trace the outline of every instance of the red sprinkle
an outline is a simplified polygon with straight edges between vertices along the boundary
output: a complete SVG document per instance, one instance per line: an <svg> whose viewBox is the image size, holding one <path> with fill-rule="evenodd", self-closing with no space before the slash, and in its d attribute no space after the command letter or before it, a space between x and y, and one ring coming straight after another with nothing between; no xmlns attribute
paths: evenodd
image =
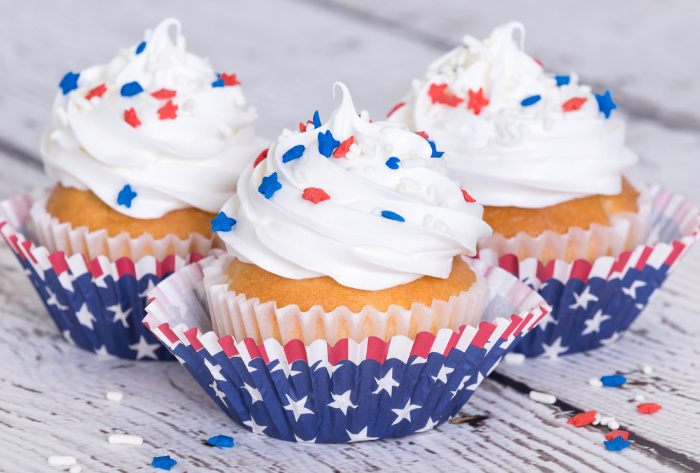
<svg viewBox="0 0 700 473"><path fill-rule="evenodd" d="M304 200L310 201L315 204L317 204L322 201L328 200L331 198L323 189L311 187L304 189L302 196Z"/></svg>
<svg viewBox="0 0 700 473"><path fill-rule="evenodd" d="M400 102L394 106L389 113L388 112L387 118L389 117L396 111L400 108L405 105L405 102Z"/></svg>
<svg viewBox="0 0 700 473"><path fill-rule="evenodd" d="M579 110L583 104L587 101L587 98L578 97L574 97L565 102L562 106L563 111L567 112Z"/></svg>
<svg viewBox="0 0 700 473"><path fill-rule="evenodd" d="M178 117L176 113L179 107L173 104L171 99L166 104L157 111L159 115L159 119L161 120L170 119L174 119Z"/></svg>
<svg viewBox="0 0 700 473"><path fill-rule="evenodd" d="M540 60L536 59L533 58L533 59L537 64L543 68L544 68L544 66L542 62Z"/></svg>
<svg viewBox="0 0 700 473"><path fill-rule="evenodd" d="M447 91L447 84L438 85L436 84L431 84L428 94L431 99L433 104L438 103L444 104L453 107L455 107L460 104L464 100L460 98Z"/></svg>
<svg viewBox="0 0 700 473"><path fill-rule="evenodd" d="M655 403L644 403L637 405L637 407L640 413L647 414L651 414L656 412L662 408L662 406Z"/></svg>
<svg viewBox="0 0 700 473"><path fill-rule="evenodd" d="M468 194L466 190L462 189L461 190L465 201L471 203L476 202L476 200Z"/></svg>
<svg viewBox="0 0 700 473"><path fill-rule="evenodd" d="M105 93L107 89L105 84L103 83L90 90L85 97L88 100L95 96L100 97Z"/></svg>
<svg viewBox="0 0 700 473"><path fill-rule="evenodd" d="M257 167L258 164L266 158L268 154L269 148L262 151L255 160L254 163L254 167Z"/></svg>
<svg viewBox="0 0 700 473"><path fill-rule="evenodd" d="M151 93L151 97L152 96L157 99L169 99L176 96L176 91L163 88L161 88L161 89L155 92Z"/></svg>
<svg viewBox="0 0 700 473"><path fill-rule="evenodd" d="M132 106L132 108L124 111L124 120L130 125L135 128L140 125L141 125L141 123L136 113L134 108Z"/></svg>
<svg viewBox="0 0 700 473"><path fill-rule="evenodd" d="M333 158L341 158L345 156L349 150L352 144L354 144L354 136L351 137L342 142L336 149L333 153Z"/></svg>
<svg viewBox="0 0 700 473"><path fill-rule="evenodd" d="M237 79L236 74L230 74L222 73L219 77L219 79L223 80L225 86L231 86L240 85L241 83Z"/></svg>
<svg viewBox="0 0 700 473"><path fill-rule="evenodd" d="M306 132L306 125L302 122L300 122L299 125L300 132Z"/></svg>
<svg viewBox="0 0 700 473"><path fill-rule="evenodd" d="M579 427L590 424L594 422L596 417L597 411L587 411L589 412L581 413L577 414L567 421L568 424L572 424Z"/></svg>
<svg viewBox="0 0 700 473"><path fill-rule="evenodd" d="M483 88L481 88L476 92L471 91L473 90L469 90L469 103L467 108L473 110L475 115L479 115L482 109L489 104L489 100L483 96Z"/></svg>
<svg viewBox="0 0 700 473"><path fill-rule="evenodd" d="M629 432L627 431L623 431L617 430L615 429L608 433L605 437L608 441L612 440L620 436L622 436L623 440L627 441L629 436Z"/></svg>
<svg viewBox="0 0 700 473"><path fill-rule="evenodd" d="M428 138L429 140L429 135L427 134L423 131L416 131L415 134L416 134L427 140Z"/></svg>

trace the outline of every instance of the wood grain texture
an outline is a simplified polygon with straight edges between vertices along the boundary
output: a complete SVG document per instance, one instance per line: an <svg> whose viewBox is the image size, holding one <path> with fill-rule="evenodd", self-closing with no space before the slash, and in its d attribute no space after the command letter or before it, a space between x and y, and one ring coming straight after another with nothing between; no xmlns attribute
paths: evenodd
<svg viewBox="0 0 700 473"><path fill-rule="evenodd" d="M487 379L461 413L489 417L479 425L445 425L434 432L401 439L349 445L295 445L250 434L226 417L177 363L141 363L98 357L66 345L7 247L0 245L0 418L0 472L58 471L44 464L49 454L75 455L85 471L153 471L151 457L169 454L180 462L174 471L398 471L607 471L690 471L700 460L698 449L700 410L699 350L696 341L700 333L700 249L693 250L618 344L587 354L553 360L531 360L520 366L500 365L499 374L539 391L551 393L572 406L613 416L636 434L678 454L677 458L635 445L622 452L607 452L602 445L605 428L567 426L568 414L559 407L536 404L508 384ZM235 5L219 0L195 7L185 0L140 2L132 0L111 4L72 0L60 2L0 2L10 14L0 17L0 67L13 73L0 75L0 199L47 184L37 152L39 136L50 120L51 103L62 74L108 60L122 47L140 41L144 29L171 15L181 18L190 51L210 57L215 68L239 73L249 102L259 108L261 133L271 138L319 109L323 118L337 105L330 88L335 80L347 82L359 109L367 108L372 116L383 116L436 56L457 44L463 33L485 36L493 25L515 18L527 23L527 48L555 71L575 71L597 88L610 88L629 120L628 143L642 158L632 177L657 182L700 203L700 189L694 176L700 175L700 102L697 51L700 5L692 1L594 1L581 3L505 0L492 8L464 2L392 2L296 0L264 0ZM646 384L632 390L591 388L587 378L619 372ZM112 432L139 434L146 440L140 448L109 445L105 438ZM665 407L653 416L639 415L630 400L639 392ZM237 447L226 450L204 446L203 441L215 434L234 435ZM125 399L117 405L103 398L108 390L124 392ZM644 376L637 367L643 360L655 367L654 375Z"/></svg>

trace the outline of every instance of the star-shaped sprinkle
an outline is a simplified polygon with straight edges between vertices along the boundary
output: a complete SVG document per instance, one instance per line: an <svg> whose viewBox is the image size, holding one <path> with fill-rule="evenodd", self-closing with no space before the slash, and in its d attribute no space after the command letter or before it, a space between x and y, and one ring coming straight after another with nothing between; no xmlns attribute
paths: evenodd
<svg viewBox="0 0 700 473"><path fill-rule="evenodd" d="M483 88L481 88L476 92L469 90L468 94L469 100L468 104L467 109L473 110L475 115L479 115L483 108L489 104L489 100L483 96Z"/></svg>
<svg viewBox="0 0 700 473"><path fill-rule="evenodd" d="M235 219L227 216L222 210L215 218L211 220L211 232L227 232L231 231L236 223Z"/></svg>
<svg viewBox="0 0 700 473"><path fill-rule="evenodd" d="M313 117L313 122L312 122L315 128L318 128L322 126L320 119L320 116L318 111L315 111Z"/></svg>
<svg viewBox="0 0 700 473"><path fill-rule="evenodd" d="M375 378L375 382L377 383L377 389L372 394L377 394L384 390L391 396L393 388L399 386L399 383L393 379L393 368L391 368L384 377L380 378Z"/></svg>
<svg viewBox="0 0 700 473"><path fill-rule="evenodd" d="M163 88L159 90L151 93L150 95L157 99L169 99L175 97L177 93L175 90L171 90Z"/></svg>
<svg viewBox="0 0 700 473"><path fill-rule="evenodd" d="M269 150L269 148L262 151L255 160L254 163L254 168L267 157Z"/></svg>
<svg viewBox="0 0 700 473"><path fill-rule="evenodd" d="M643 403L638 405L637 404L638 411L641 413L647 414L651 414L656 412L662 408L662 406L658 404L654 403Z"/></svg>
<svg viewBox="0 0 700 473"><path fill-rule="evenodd" d="M562 106L563 112L567 112L579 110L582 106L588 99L584 97L575 97L566 101Z"/></svg>
<svg viewBox="0 0 700 473"><path fill-rule="evenodd" d="M463 100L455 95L447 89L448 85L444 84L439 85L437 84L431 84L428 93L430 97L433 104L440 103L451 107L455 107L460 104Z"/></svg>
<svg viewBox="0 0 700 473"><path fill-rule="evenodd" d="M400 222L405 222L405 219L400 215L394 212L386 210L382 210L384 211L381 211L381 216L387 219L394 220Z"/></svg>
<svg viewBox="0 0 700 473"><path fill-rule="evenodd" d="M94 97L100 97L105 93L107 89L105 84L104 83L95 87L88 92L85 97L88 101L89 100Z"/></svg>
<svg viewBox="0 0 700 473"><path fill-rule="evenodd" d="M234 440L232 437L223 435L219 435L209 438L207 442L211 445L220 447L229 448L234 447Z"/></svg>
<svg viewBox="0 0 700 473"><path fill-rule="evenodd" d="M391 116L392 114L405 105L405 102L400 102L394 106L387 115L387 118Z"/></svg>
<svg viewBox="0 0 700 473"><path fill-rule="evenodd" d="M330 196L323 190L319 188L311 187L304 189L302 196L303 199L311 202L315 204L330 199Z"/></svg>
<svg viewBox="0 0 700 473"><path fill-rule="evenodd" d="M141 123L134 108L133 107L129 109L124 111L124 121L126 122L134 128L135 128L141 125Z"/></svg>
<svg viewBox="0 0 700 473"><path fill-rule="evenodd" d="M343 415L347 415L347 410L350 408L357 408L357 406L352 403L350 399L351 395L351 389L341 395L330 393L334 400L327 405L333 408L340 409L343 413Z"/></svg>
<svg viewBox="0 0 700 473"><path fill-rule="evenodd" d="M305 406L308 396L306 396L298 401L294 401L287 393L286 395L289 405L283 406L285 410L292 412L296 422L301 415L308 414L315 414Z"/></svg>
<svg viewBox="0 0 700 473"><path fill-rule="evenodd" d="M299 129L301 133L307 132L306 131L306 125L302 122L300 122L299 125Z"/></svg>
<svg viewBox="0 0 700 473"><path fill-rule="evenodd" d="M600 112L602 112L607 120L609 118L612 110L617 109L617 105L613 102L609 89L603 95L595 94L596 99L598 103Z"/></svg>
<svg viewBox="0 0 700 473"><path fill-rule="evenodd" d="M618 451L628 447L631 445L631 442L623 439L620 435L612 440L608 440L604 441L606 448L611 451Z"/></svg>
<svg viewBox="0 0 700 473"><path fill-rule="evenodd" d="M416 134L427 140L429 139L429 135L423 131L416 131L415 134Z"/></svg>
<svg viewBox="0 0 700 473"><path fill-rule="evenodd" d="M295 160L299 158L304 154L305 150L305 145L296 145L288 150L284 153L282 158L282 162L285 163Z"/></svg>
<svg viewBox="0 0 700 473"><path fill-rule="evenodd" d="M169 456L162 456L160 457L154 457L151 465L159 469L170 471L171 467L176 466L177 462ZM146 43L141 43L144 44Z"/></svg>
<svg viewBox="0 0 700 473"><path fill-rule="evenodd" d="M345 156L355 141L354 136L351 137L343 141L336 149L333 153L333 158L341 158Z"/></svg>
<svg viewBox="0 0 700 473"><path fill-rule="evenodd" d="M556 75L555 78L557 86L569 85L570 81L570 76L566 75Z"/></svg>
<svg viewBox="0 0 700 473"><path fill-rule="evenodd" d="M58 86L62 89L63 96L67 94L78 87L77 83L80 76L79 73L68 72L62 79Z"/></svg>
<svg viewBox="0 0 700 473"><path fill-rule="evenodd" d="M589 412L580 413L575 415L567 421L567 424L572 424L577 427L585 426L594 422L596 418L597 411L587 411Z"/></svg>
<svg viewBox="0 0 700 473"><path fill-rule="evenodd" d="M137 193L132 190L130 185L126 184L119 193L117 200L118 205L122 205L128 208L130 208L132 204L133 198L137 197Z"/></svg>
<svg viewBox="0 0 700 473"><path fill-rule="evenodd" d="M431 158L439 158L443 156L445 152L439 151L437 151L436 146L434 142L430 140L426 140L430 146L431 148Z"/></svg>
<svg viewBox="0 0 700 473"><path fill-rule="evenodd" d="M615 429L610 432L605 436L606 440L612 440L618 437L622 437L623 440L628 440L629 435L629 431L622 431Z"/></svg>
<svg viewBox="0 0 700 473"><path fill-rule="evenodd" d="M168 100L168 101L164 106L157 110L160 120L171 119L177 119L177 114L178 106L173 104L172 100Z"/></svg>
<svg viewBox="0 0 700 473"><path fill-rule="evenodd" d="M385 163L388 168L395 170L399 168L399 165L400 159L396 157L390 157Z"/></svg>
<svg viewBox="0 0 700 473"><path fill-rule="evenodd" d="M121 96L128 97L134 96L139 94L139 93L143 92L143 87L136 81L132 81L134 82L127 83L122 86L120 92Z"/></svg>
<svg viewBox="0 0 700 473"><path fill-rule="evenodd" d="M525 107L534 105L535 104L541 100L541 96L539 95L533 95L522 100L521 102L521 106Z"/></svg>
<svg viewBox="0 0 700 473"><path fill-rule="evenodd" d="M278 181L277 173L273 172L270 176L263 177L262 181L259 187L258 186L258 191L266 197L264 198L270 199L277 191L281 189L282 185Z"/></svg>
<svg viewBox="0 0 700 473"><path fill-rule="evenodd" d="M462 189L461 190L462 194L465 201L469 203L473 203L477 201L469 194L468 194L466 190Z"/></svg>
<svg viewBox="0 0 700 473"><path fill-rule="evenodd" d="M146 45L146 41L142 41L137 47L135 51L135 54L138 55L142 53L145 49Z"/></svg>
<svg viewBox="0 0 700 473"><path fill-rule="evenodd" d="M329 129L325 133L319 132L318 135L318 144L319 152L324 156L328 158L332 155L334 150L340 145L340 141L336 140Z"/></svg>
<svg viewBox="0 0 700 473"><path fill-rule="evenodd" d="M241 82L237 80L237 78L236 74L230 74L222 73L219 77L220 80L223 80L224 86L232 86L239 85L242 83Z"/></svg>
<svg viewBox="0 0 700 473"><path fill-rule="evenodd" d="M410 422L411 411L418 409L422 406L416 405L411 404L410 399L406 401L406 405L402 408L396 409L391 409L398 417L393 421L391 425L395 425L399 423L403 420L407 420Z"/></svg>
<svg viewBox="0 0 700 473"><path fill-rule="evenodd" d="M582 332L582 335L587 335L593 333L600 333L600 325L605 321L611 318L609 315L604 315L602 310L598 310L591 319L584 320L585 328Z"/></svg>
<svg viewBox="0 0 700 473"><path fill-rule="evenodd" d="M626 383L627 381L626 377L619 375L610 375L601 377L601 381L604 386L611 387L618 387Z"/></svg>

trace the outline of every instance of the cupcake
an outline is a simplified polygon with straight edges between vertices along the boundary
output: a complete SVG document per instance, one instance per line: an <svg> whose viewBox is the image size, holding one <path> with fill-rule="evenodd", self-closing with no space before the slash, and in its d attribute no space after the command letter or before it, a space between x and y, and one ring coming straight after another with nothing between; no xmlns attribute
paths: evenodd
<svg viewBox="0 0 700 473"><path fill-rule="evenodd" d="M642 242L649 208L640 198L641 192L624 179L623 171L637 162L637 156L625 146L625 123L613 110L617 108L608 91L595 95L589 86L580 85L577 74L557 75L547 73L541 63L523 52L524 27L514 22L496 28L484 42L465 35L464 43L429 65L425 81L415 81L413 90L391 116L392 120L404 122L428 135L450 158L448 165L453 178L470 190L471 195L485 207L484 218L493 228L494 236L481 245L502 254L514 253L521 259L532 256L546 262L556 259L571 261L582 258L591 262L602 255L616 255Z"/></svg>

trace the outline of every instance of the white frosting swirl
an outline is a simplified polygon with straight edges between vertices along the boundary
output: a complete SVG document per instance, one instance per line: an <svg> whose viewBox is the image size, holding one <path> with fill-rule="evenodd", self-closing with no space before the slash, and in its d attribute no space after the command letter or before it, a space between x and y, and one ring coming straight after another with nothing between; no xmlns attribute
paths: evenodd
<svg viewBox="0 0 700 473"><path fill-rule="evenodd" d="M444 158L435 158L428 142L399 123L370 122L366 111L358 116L346 87L339 83L343 93L342 103L326 124L297 134L286 130L270 148L267 158L255 167L251 165L245 169L238 183L238 192L224 205L222 212L238 221L231 231L218 233L232 254L278 275L292 279L303 279L328 275L344 286L367 290L378 290L410 282L426 275L442 278L449 277L454 256L465 253L475 255L477 241L492 234L490 228L482 219L483 207L466 201L458 185L445 176ZM354 137L354 143L345 157L325 157L319 149L319 134L330 132L339 143ZM259 191L263 178L269 181L274 174L281 187L268 199ZM329 198L315 204L302 197L307 188L322 189ZM302 156L283 162L289 150L301 151L300 145L304 147ZM405 222L393 220L387 211L399 215Z"/></svg>
<svg viewBox="0 0 700 473"><path fill-rule="evenodd" d="M246 107L240 85L212 87L217 76L208 61L185 51L185 39L180 34L180 23L173 18L160 23L152 33L147 32L143 43L123 51L107 65L95 66L80 72L76 88L65 94L59 91L54 103L52 127L42 137L41 152L48 173L55 176L63 185L93 192L113 209L134 218L157 218L172 210L193 207L209 212L216 212L235 189L235 183L245 165L257 156L268 142L256 137L252 123L258 118L254 109ZM178 107L175 119L161 119L158 111L170 101ZM122 86L136 81L144 91L132 96L121 96ZM127 184L136 195L128 205L118 203L119 195ZM132 109L140 123L135 127L125 121L125 112ZM176 92L172 98L156 98L150 94L163 89ZM100 95L85 99L89 92L103 83L106 90ZM173 25L177 29L174 42L169 32Z"/></svg>
<svg viewBox="0 0 700 473"><path fill-rule="evenodd" d="M464 36L464 46L457 47L429 66L426 81L414 81L414 90L405 100L405 105L392 114L391 120L404 122L424 132L452 157L449 164L451 175L483 205L539 208L594 194L616 195L621 191L621 172L638 161L636 155L624 146L625 126L622 120L614 114L608 119L599 110L598 103L589 86L579 85L576 73L569 76L568 84L558 86L555 76L546 73L540 64L523 52L524 27L516 22L496 28L484 42ZM447 84L447 91L462 100L456 107L433 101L430 95L431 86ZM481 88L488 103L477 115L470 105L470 92L477 93ZM565 111L563 105L572 98L586 99L579 110ZM540 100L532 105L523 107L522 100L540 95ZM521 46L514 39L515 31L520 31Z"/></svg>

